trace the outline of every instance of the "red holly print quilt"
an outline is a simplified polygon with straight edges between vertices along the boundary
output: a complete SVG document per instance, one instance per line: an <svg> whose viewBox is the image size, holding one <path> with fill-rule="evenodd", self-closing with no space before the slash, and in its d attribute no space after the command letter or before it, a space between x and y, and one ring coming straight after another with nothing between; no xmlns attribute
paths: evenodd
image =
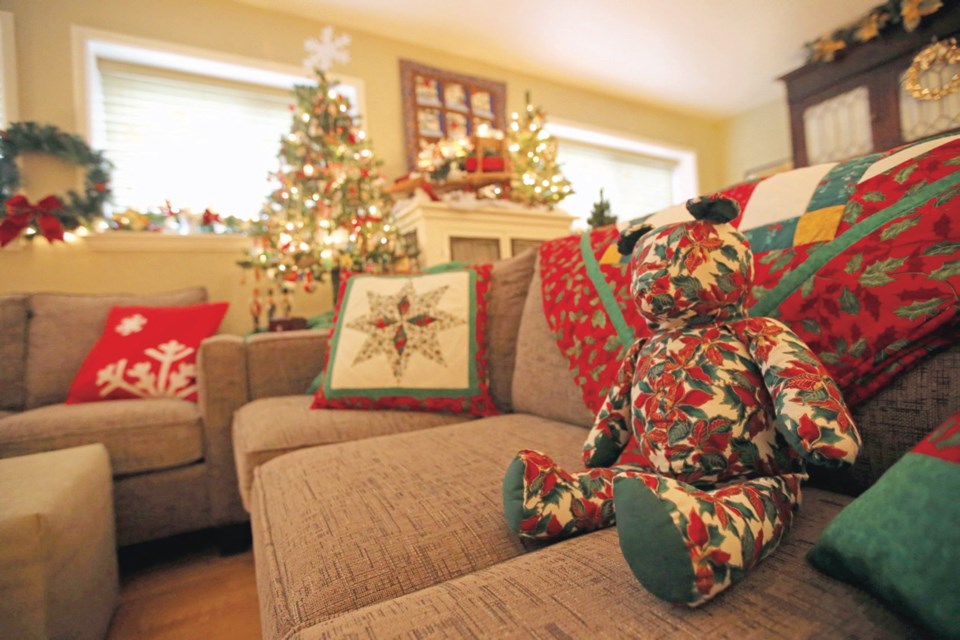
<svg viewBox="0 0 960 640"><path fill-rule="evenodd" d="M960 301L960 136L945 136L841 163L809 167L725 189L722 193L739 201L744 214L736 221L754 249L755 274L751 315L775 317L784 322L817 353L851 405L863 401L928 353L957 340ZM545 243L540 252L544 314L560 348L568 360L586 405L595 412L600 408L606 389L612 384L623 348L649 332L629 296L629 268L616 251L618 229L611 226ZM645 218L654 225L685 219L675 206Z"/></svg>

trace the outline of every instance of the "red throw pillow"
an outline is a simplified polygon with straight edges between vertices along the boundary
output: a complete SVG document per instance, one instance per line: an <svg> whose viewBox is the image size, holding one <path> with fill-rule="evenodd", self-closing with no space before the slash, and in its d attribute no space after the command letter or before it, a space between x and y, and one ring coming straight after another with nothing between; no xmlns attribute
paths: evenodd
<svg viewBox="0 0 960 640"><path fill-rule="evenodd" d="M491 265L481 265L470 268L412 275L353 275L342 286L322 381L314 397L313 408L361 409L399 409L485 416L498 413L489 392L487 366L486 311Z"/></svg>
<svg viewBox="0 0 960 640"><path fill-rule="evenodd" d="M193 401L197 400L195 361L200 342L216 332L227 310L227 302L172 307L126 306L113 307L109 312L103 333L86 358L71 385L66 404L111 400L143 398L175 398Z"/></svg>

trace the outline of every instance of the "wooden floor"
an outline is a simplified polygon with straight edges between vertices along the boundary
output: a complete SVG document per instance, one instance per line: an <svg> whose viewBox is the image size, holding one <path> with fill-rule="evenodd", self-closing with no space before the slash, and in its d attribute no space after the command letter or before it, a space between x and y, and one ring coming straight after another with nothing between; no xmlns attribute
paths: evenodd
<svg viewBox="0 0 960 640"><path fill-rule="evenodd" d="M121 554L121 592L120 605L114 616L107 640L257 640L261 637L252 551L222 558L214 541L201 535L181 537L175 540L123 550Z"/></svg>

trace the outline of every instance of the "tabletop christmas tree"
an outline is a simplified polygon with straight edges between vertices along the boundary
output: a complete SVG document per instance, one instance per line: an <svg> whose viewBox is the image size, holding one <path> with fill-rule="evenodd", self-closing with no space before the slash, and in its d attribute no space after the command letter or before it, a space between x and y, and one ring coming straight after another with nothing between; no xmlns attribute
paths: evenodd
<svg viewBox="0 0 960 640"><path fill-rule="evenodd" d="M546 119L545 114L541 108L532 106L529 91L526 95L526 108L523 114L513 113L508 132L509 150L513 173L511 182L510 199L531 206L546 206L551 209L562 200L573 193L573 189L561 172L556 159L557 143L543 127Z"/></svg>
<svg viewBox="0 0 960 640"><path fill-rule="evenodd" d="M325 74L332 61L344 61L350 58L342 49L350 41L348 36L332 37L332 30L328 28L323 31L324 42L308 41L308 47L313 49L313 67L317 84L295 86L290 131L281 138L279 154L280 168L272 177L276 182L264 205L254 232L255 246L240 266L254 269L259 281L264 274L267 281L256 288L251 307L255 328L259 328L259 314L265 310L269 320L279 311L286 316L290 310L292 292L300 285L309 293L329 274L337 274L340 270L377 272L390 271L397 259L397 233L390 216L388 196L382 192L383 179L378 169L382 163L375 157L365 132L359 126L348 99Z"/></svg>
<svg viewBox="0 0 960 640"><path fill-rule="evenodd" d="M590 216L587 221L588 225L594 229L611 224L615 223L617 220L616 216L610 214L610 202L603 197L603 188L600 191L600 199L593 206Z"/></svg>

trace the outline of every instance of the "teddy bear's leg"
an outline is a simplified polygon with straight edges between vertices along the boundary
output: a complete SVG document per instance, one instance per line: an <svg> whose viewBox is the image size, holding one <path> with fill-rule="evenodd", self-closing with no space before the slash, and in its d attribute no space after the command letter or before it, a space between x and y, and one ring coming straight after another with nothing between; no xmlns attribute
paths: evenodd
<svg viewBox="0 0 960 640"><path fill-rule="evenodd" d="M783 534L790 526L794 513L800 502L800 483L804 473L736 481L713 490L702 490L679 481L648 473L626 472L614 479L614 498L621 549L635 576L647 589L662 599L695 607L702 604L730 586L740 581L753 566L776 549Z"/></svg>
<svg viewBox="0 0 960 640"><path fill-rule="evenodd" d="M598 468L578 473L570 473L559 468L550 457L536 451L524 450L519 453L509 467L503 481L503 495L504 511L508 527L522 537L541 540L562 538L608 526L613 523L612 479L622 468Z"/></svg>

